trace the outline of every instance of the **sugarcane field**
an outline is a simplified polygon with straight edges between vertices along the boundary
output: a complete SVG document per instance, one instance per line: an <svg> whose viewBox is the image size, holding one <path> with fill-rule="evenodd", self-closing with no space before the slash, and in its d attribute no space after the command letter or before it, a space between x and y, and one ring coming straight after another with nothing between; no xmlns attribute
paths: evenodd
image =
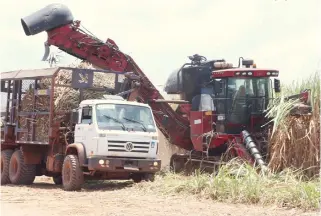
<svg viewBox="0 0 321 216"><path fill-rule="evenodd" d="M46 1L21 1L2 2L2 40L0 77L1 101L0 141L1 151L1 215L6 216L76 216L193 215L252 216L261 215L308 216L320 215L320 98L321 61L318 10L321 6L321 1L279 0L257 1L253 0L231 1L216 0L136 1Z"/></svg>

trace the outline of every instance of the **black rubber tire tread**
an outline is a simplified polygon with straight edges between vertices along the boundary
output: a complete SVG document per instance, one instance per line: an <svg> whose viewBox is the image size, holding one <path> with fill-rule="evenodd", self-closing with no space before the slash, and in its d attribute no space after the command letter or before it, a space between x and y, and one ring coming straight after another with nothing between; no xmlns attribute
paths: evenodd
<svg viewBox="0 0 321 216"><path fill-rule="evenodd" d="M184 158L180 158L180 156L175 154L173 154L170 160L170 168L171 172L175 173L175 174L184 172L186 167L185 166L185 162Z"/></svg>
<svg viewBox="0 0 321 216"><path fill-rule="evenodd" d="M58 176L53 176L52 178L55 184L58 185L62 185L62 176L60 175Z"/></svg>
<svg viewBox="0 0 321 216"><path fill-rule="evenodd" d="M9 176L9 171L10 159L13 153L13 150L9 149L7 149L2 151L1 152L1 162L3 167L3 171L1 173L1 185L10 184L11 182Z"/></svg>
<svg viewBox="0 0 321 216"><path fill-rule="evenodd" d="M155 180L155 173L137 173L132 176L132 180L136 183L139 183L143 181L152 182Z"/></svg>
<svg viewBox="0 0 321 216"><path fill-rule="evenodd" d="M12 184L19 185L29 185L33 183L35 179L36 175L36 165L30 164L25 164L24 162L24 158L23 154L21 150L16 150L12 155L11 160L10 158L9 173L9 177ZM15 159L18 167L16 173L14 173L13 167L13 163Z"/></svg>
<svg viewBox="0 0 321 216"><path fill-rule="evenodd" d="M78 156L74 155L67 155L64 160L63 164L62 173L62 179L63 189L66 191L74 191L81 190L82 186L84 182L84 177L78 158ZM71 178L67 179L66 172L70 171L70 177ZM71 169L69 171L67 166L68 164Z"/></svg>
<svg viewBox="0 0 321 216"><path fill-rule="evenodd" d="M132 179L134 182L135 183L140 183L143 179L143 178L142 174L136 173L132 175Z"/></svg>

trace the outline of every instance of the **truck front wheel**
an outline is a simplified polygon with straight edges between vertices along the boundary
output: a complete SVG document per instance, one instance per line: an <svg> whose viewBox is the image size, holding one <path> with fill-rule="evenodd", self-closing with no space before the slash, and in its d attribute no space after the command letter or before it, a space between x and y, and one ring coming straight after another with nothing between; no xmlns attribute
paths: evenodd
<svg viewBox="0 0 321 216"><path fill-rule="evenodd" d="M153 182L155 179L155 174L153 173L145 173L143 174L137 173L132 175L132 180L136 183L140 183L138 182L144 181Z"/></svg>
<svg viewBox="0 0 321 216"><path fill-rule="evenodd" d="M154 182L155 178L155 174L153 173L148 173L144 175L144 180L147 181Z"/></svg>
<svg viewBox="0 0 321 216"><path fill-rule="evenodd" d="M83 184L84 180L84 178L82 170L79 163L78 156L74 155L67 155L64 160L63 164L62 173L62 182L64 190L69 191L71 191L80 190Z"/></svg>
<svg viewBox="0 0 321 216"><path fill-rule="evenodd" d="M3 185L11 183L10 181L9 174L9 170L10 160L14 150L8 149L6 150L1 151L1 185Z"/></svg>
<svg viewBox="0 0 321 216"><path fill-rule="evenodd" d="M62 183L62 176L60 175L56 176L54 176L52 177L55 184L57 185L61 185Z"/></svg>
<svg viewBox="0 0 321 216"><path fill-rule="evenodd" d="M24 162L24 158L23 154L21 150L16 150L12 155L10 160L9 171L9 176L11 183L12 183L16 185L29 185L33 183L35 179L36 175L36 165L32 164L25 164Z"/></svg>

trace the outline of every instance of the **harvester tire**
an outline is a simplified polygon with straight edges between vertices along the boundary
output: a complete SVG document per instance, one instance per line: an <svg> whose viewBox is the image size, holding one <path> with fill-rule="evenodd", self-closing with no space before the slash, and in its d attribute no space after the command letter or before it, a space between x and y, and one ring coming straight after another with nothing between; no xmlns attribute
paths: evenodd
<svg viewBox="0 0 321 216"><path fill-rule="evenodd" d="M35 179L36 175L36 165L32 164L25 164L23 154L21 150L16 150L12 155L10 160L9 171L9 177L12 184L19 185L29 185L33 183Z"/></svg>
<svg viewBox="0 0 321 216"><path fill-rule="evenodd" d="M1 185L10 184L11 182L9 176L9 171L10 159L13 153L13 150L9 149L1 151Z"/></svg>
<svg viewBox="0 0 321 216"><path fill-rule="evenodd" d="M185 162L186 164L185 158L181 157L179 156L181 155L173 154L170 160L170 170L174 173L181 173L185 171Z"/></svg>
<svg viewBox="0 0 321 216"><path fill-rule="evenodd" d="M60 175L58 176L54 176L52 177L55 184L58 185L62 185L62 176Z"/></svg>
<svg viewBox="0 0 321 216"><path fill-rule="evenodd" d="M63 189L66 191L74 191L81 190L82 186L84 182L84 176L77 155L67 155L64 160L63 164L62 173L62 179Z"/></svg>

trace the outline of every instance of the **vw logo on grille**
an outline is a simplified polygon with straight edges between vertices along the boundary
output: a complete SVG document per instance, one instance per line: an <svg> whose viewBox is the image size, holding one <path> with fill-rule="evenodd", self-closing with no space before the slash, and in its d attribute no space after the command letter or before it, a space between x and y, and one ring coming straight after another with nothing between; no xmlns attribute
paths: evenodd
<svg viewBox="0 0 321 216"><path fill-rule="evenodd" d="M133 147L133 143L129 142L128 141L125 145L126 152L127 150L128 152L133 150L134 146Z"/></svg>

